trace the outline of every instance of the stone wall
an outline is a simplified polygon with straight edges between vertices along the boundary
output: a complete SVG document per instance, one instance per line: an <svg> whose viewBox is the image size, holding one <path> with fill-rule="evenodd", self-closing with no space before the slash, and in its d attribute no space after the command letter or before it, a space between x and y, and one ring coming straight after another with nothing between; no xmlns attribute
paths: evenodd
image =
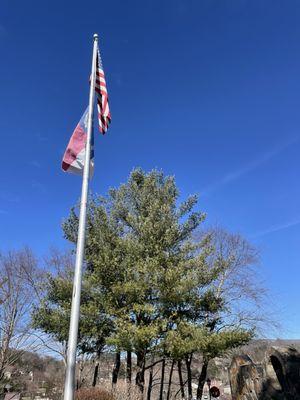
<svg viewBox="0 0 300 400"><path fill-rule="evenodd" d="M237 356L233 358L229 370L229 376L232 394L232 400L300 400L300 355L298 351L291 347L283 348L271 347L266 352L264 360L261 364L255 364L248 355Z"/></svg>

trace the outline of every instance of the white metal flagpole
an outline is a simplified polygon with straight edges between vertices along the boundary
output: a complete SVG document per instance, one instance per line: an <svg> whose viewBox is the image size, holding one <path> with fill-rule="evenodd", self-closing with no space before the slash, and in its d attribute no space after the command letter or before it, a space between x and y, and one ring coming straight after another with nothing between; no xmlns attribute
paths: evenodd
<svg viewBox="0 0 300 400"><path fill-rule="evenodd" d="M73 400L75 391L76 356L78 331L80 307L81 286L82 274L82 268L84 256L84 252L86 228L86 217L88 194L88 190L90 167L90 159L93 115L95 91L96 59L98 44L98 35L94 33L94 38L90 86L88 119L85 161L83 174L79 221L75 268L70 322L68 343L67 362L64 393L64 400Z"/></svg>

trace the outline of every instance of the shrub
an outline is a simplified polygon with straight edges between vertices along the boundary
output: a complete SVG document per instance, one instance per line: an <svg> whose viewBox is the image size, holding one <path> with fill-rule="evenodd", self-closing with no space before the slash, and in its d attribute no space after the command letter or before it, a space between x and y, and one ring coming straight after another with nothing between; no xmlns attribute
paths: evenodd
<svg viewBox="0 0 300 400"><path fill-rule="evenodd" d="M75 399L78 400L114 400L114 396L107 390L99 388L84 388L76 391Z"/></svg>

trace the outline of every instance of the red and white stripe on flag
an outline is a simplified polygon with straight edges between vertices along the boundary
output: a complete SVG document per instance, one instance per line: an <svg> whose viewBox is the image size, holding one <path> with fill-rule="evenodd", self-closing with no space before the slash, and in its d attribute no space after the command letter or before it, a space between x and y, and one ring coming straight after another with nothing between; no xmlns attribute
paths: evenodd
<svg viewBox="0 0 300 400"><path fill-rule="evenodd" d="M97 95L97 109L98 113L99 129L102 134L106 133L106 132L111 121L111 117L109 108L107 88L106 85L105 76L103 68L102 63L100 52L98 47L97 55L96 74L95 91Z"/></svg>

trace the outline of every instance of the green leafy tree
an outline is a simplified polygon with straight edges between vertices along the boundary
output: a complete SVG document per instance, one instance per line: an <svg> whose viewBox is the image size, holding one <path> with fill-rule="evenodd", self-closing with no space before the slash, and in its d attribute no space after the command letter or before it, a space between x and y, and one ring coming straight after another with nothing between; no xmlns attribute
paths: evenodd
<svg viewBox="0 0 300 400"><path fill-rule="evenodd" d="M89 206L86 252L89 280L106 294L106 309L114 321L115 329L110 341L117 349L135 352L137 357L137 370L136 383L143 392L146 355L151 351L160 351L165 333L174 326L179 318L192 318L203 306L203 298L207 294L205 288L216 276L217 269L208 267L206 260L210 250L206 239L196 244L191 236L205 218L201 212L192 211L198 200L195 196L178 205L179 193L173 177L167 177L161 172L155 170L148 173L136 168L131 174L128 181L117 189L110 190L108 197L94 199ZM67 238L75 243L77 233L78 217L73 209L64 226L64 231Z"/></svg>
<svg viewBox="0 0 300 400"><path fill-rule="evenodd" d="M87 220L86 257L83 285L79 342L79 348L83 351L95 351L106 343L116 349L116 360L112 381L116 382L120 365L120 351L135 352L137 363L135 382L140 391L144 392L145 370L150 367L145 363L161 356L164 365L167 358L178 362L179 368L185 362L188 378L188 396L192 397L192 379L191 366L194 354L200 351L204 361L204 368L199 377L199 394L201 390L201 376L206 375L205 363L229 349L247 342L253 333L242 326L225 328L226 313L230 308L230 303L223 290L216 290L222 279L227 265L224 259L216 254L216 247L211 232L196 240L196 234L205 217L203 213L194 210L198 199L194 196L179 204L179 193L173 177L166 176L161 172L156 170L146 173L140 169L134 169L127 182L115 189L111 189L106 197L95 196L89 200ZM36 325L59 340L66 340L71 297L71 275L63 279L59 276L48 280L45 300L34 315ZM76 245L78 225L78 215L75 207L63 224L64 237ZM127 366L127 370L131 376L131 366ZM183 397L184 386L181 378Z"/></svg>

